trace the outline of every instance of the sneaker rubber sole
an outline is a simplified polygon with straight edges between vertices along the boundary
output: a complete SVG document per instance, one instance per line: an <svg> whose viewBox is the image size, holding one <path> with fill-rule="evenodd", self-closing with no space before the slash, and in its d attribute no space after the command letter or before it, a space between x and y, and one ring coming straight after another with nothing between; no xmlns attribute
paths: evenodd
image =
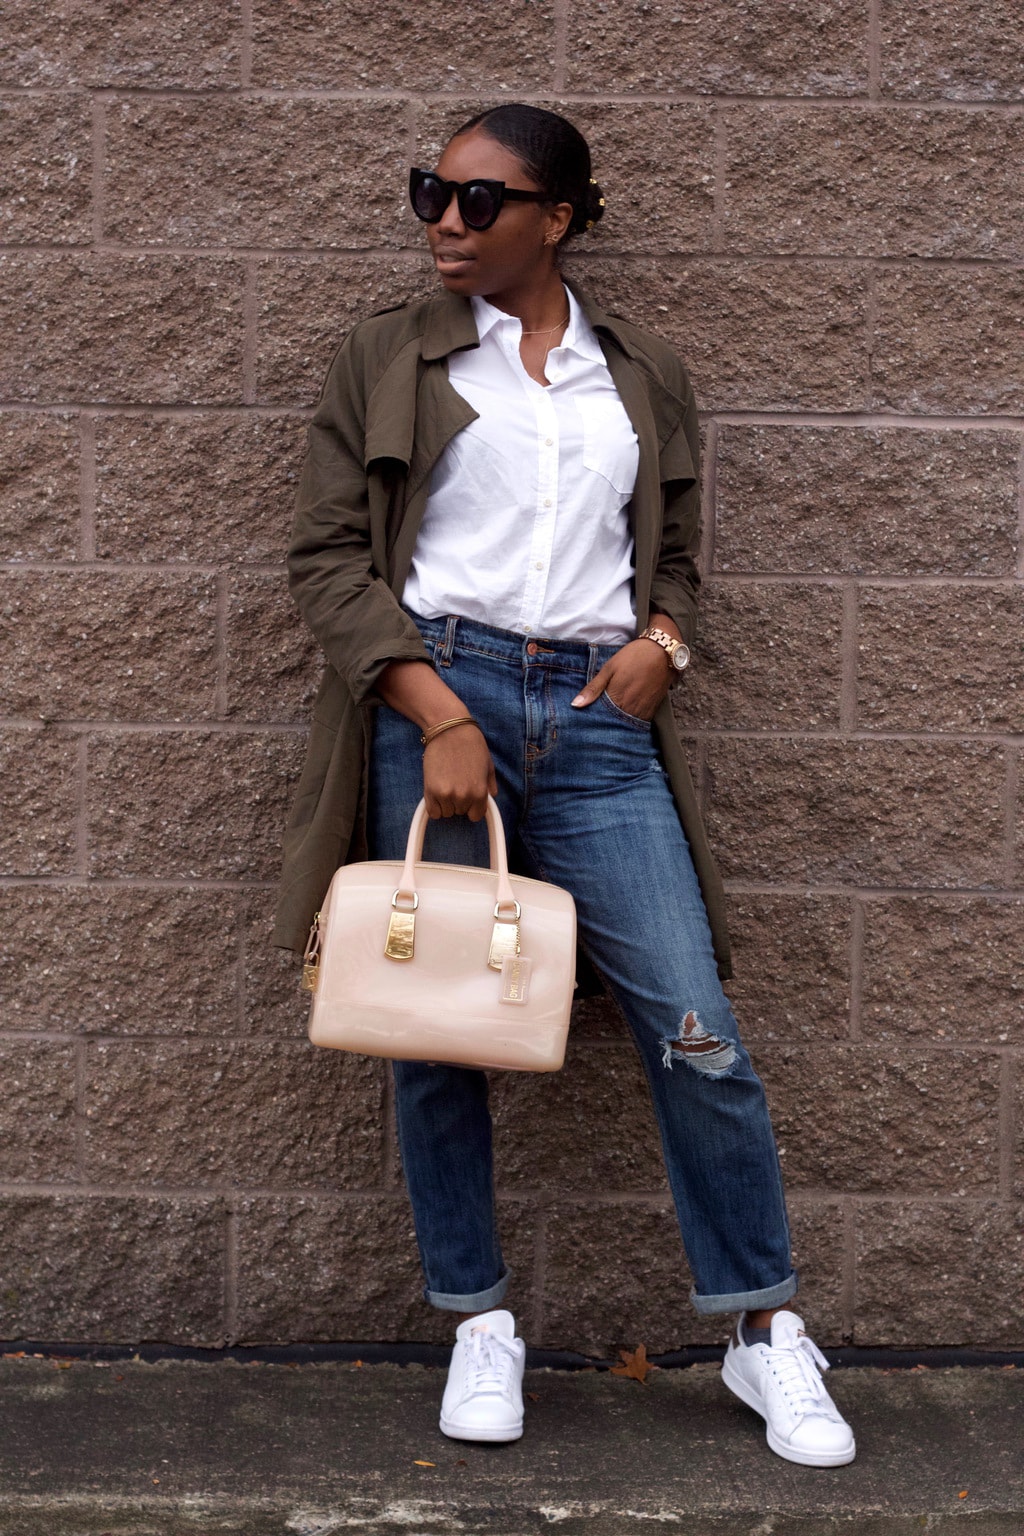
<svg viewBox="0 0 1024 1536"><path fill-rule="evenodd" d="M766 1436L769 1447L782 1458L797 1464L815 1467L829 1467L847 1464L855 1459L857 1445L853 1441L848 1449L838 1452L814 1452L795 1449L776 1435L756 1393L732 1365L731 1359L727 1355L722 1368L722 1378L726 1386L749 1407L761 1416L766 1425Z"/></svg>
<svg viewBox="0 0 1024 1536"><path fill-rule="evenodd" d="M523 1423L516 1428L508 1429L493 1428L475 1429L463 1428L442 1416L439 1423L440 1430L449 1438L486 1443L503 1443L515 1441L523 1436Z"/></svg>

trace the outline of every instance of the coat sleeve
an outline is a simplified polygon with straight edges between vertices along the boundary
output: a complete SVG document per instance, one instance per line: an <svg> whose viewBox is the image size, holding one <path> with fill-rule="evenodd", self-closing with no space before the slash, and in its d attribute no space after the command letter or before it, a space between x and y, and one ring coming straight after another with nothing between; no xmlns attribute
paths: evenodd
<svg viewBox="0 0 1024 1536"><path fill-rule="evenodd" d="M367 387L358 326L338 351L332 363L308 431L307 449L300 476L294 523L287 559L289 588L303 618L358 704L367 701L381 672L392 660L429 660L422 638L386 582L386 574L373 568L368 478L364 463L364 429Z"/></svg>
<svg viewBox="0 0 1024 1536"><path fill-rule="evenodd" d="M699 545L700 503L700 450L698 413L693 391L682 364L676 360L677 376L672 382L684 407L680 422L661 450L660 471L663 494L663 522L661 543L651 591L651 611L666 614L674 620L687 644L693 646L697 627L697 600L701 582L696 563Z"/></svg>

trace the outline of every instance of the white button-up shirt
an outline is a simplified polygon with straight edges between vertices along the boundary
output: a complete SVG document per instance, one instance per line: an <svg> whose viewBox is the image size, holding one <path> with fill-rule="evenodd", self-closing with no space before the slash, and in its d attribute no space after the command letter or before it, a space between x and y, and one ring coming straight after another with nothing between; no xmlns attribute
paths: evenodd
<svg viewBox="0 0 1024 1536"><path fill-rule="evenodd" d="M455 436L436 463L402 601L414 612L430 619L453 614L525 635L620 644L635 636L634 549L627 511L638 469L638 443L594 333L574 297L565 290L571 317L562 343L549 352L545 366L546 387L529 378L520 357L521 322L476 296L471 300L481 345L449 356L449 381L478 414L477 418Z"/></svg>

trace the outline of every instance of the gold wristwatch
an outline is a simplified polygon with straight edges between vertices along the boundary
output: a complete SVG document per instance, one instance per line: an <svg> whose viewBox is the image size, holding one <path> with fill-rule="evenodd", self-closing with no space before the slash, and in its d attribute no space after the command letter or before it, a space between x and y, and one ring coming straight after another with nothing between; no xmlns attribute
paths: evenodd
<svg viewBox="0 0 1024 1536"><path fill-rule="evenodd" d="M664 630L656 627L648 627L637 637L651 640L663 648L673 669L677 672L682 672L689 664L691 657L690 649L681 641L677 640Z"/></svg>

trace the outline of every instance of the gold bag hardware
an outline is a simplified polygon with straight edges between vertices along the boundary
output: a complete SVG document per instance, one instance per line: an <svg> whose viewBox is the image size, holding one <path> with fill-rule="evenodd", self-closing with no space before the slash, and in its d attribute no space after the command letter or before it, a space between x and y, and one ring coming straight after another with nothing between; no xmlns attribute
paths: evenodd
<svg viewBox="0 0 1024 1536"><path fill-rule="evenodd" d="M502 902L497 902L494 909L494 921L487 963L489 968L498 971L502 970L504 961L507 956L518 956L520 952L520 928L521 908L518 902L514 902L515 912L513 917L502 917L501 912Z"/></svg>
<svg viewBox="0 0 1024 1536"><path fill-rule="evenodd" d="M404 893L397 889L392 897L392 910L390 914L384 953L387 958L400 962L413 960L415 950L415 913L420 898L413 892L413 907L409 910L397 907L399 896Z"/></svg>
<svg viewBox="0 0 1024 1536"><path fill-rule="evenodd" d="M320 910L315 915L303 957L301 980L300 985L302 990L313 994L317 991L321 942Z"/></svg>

